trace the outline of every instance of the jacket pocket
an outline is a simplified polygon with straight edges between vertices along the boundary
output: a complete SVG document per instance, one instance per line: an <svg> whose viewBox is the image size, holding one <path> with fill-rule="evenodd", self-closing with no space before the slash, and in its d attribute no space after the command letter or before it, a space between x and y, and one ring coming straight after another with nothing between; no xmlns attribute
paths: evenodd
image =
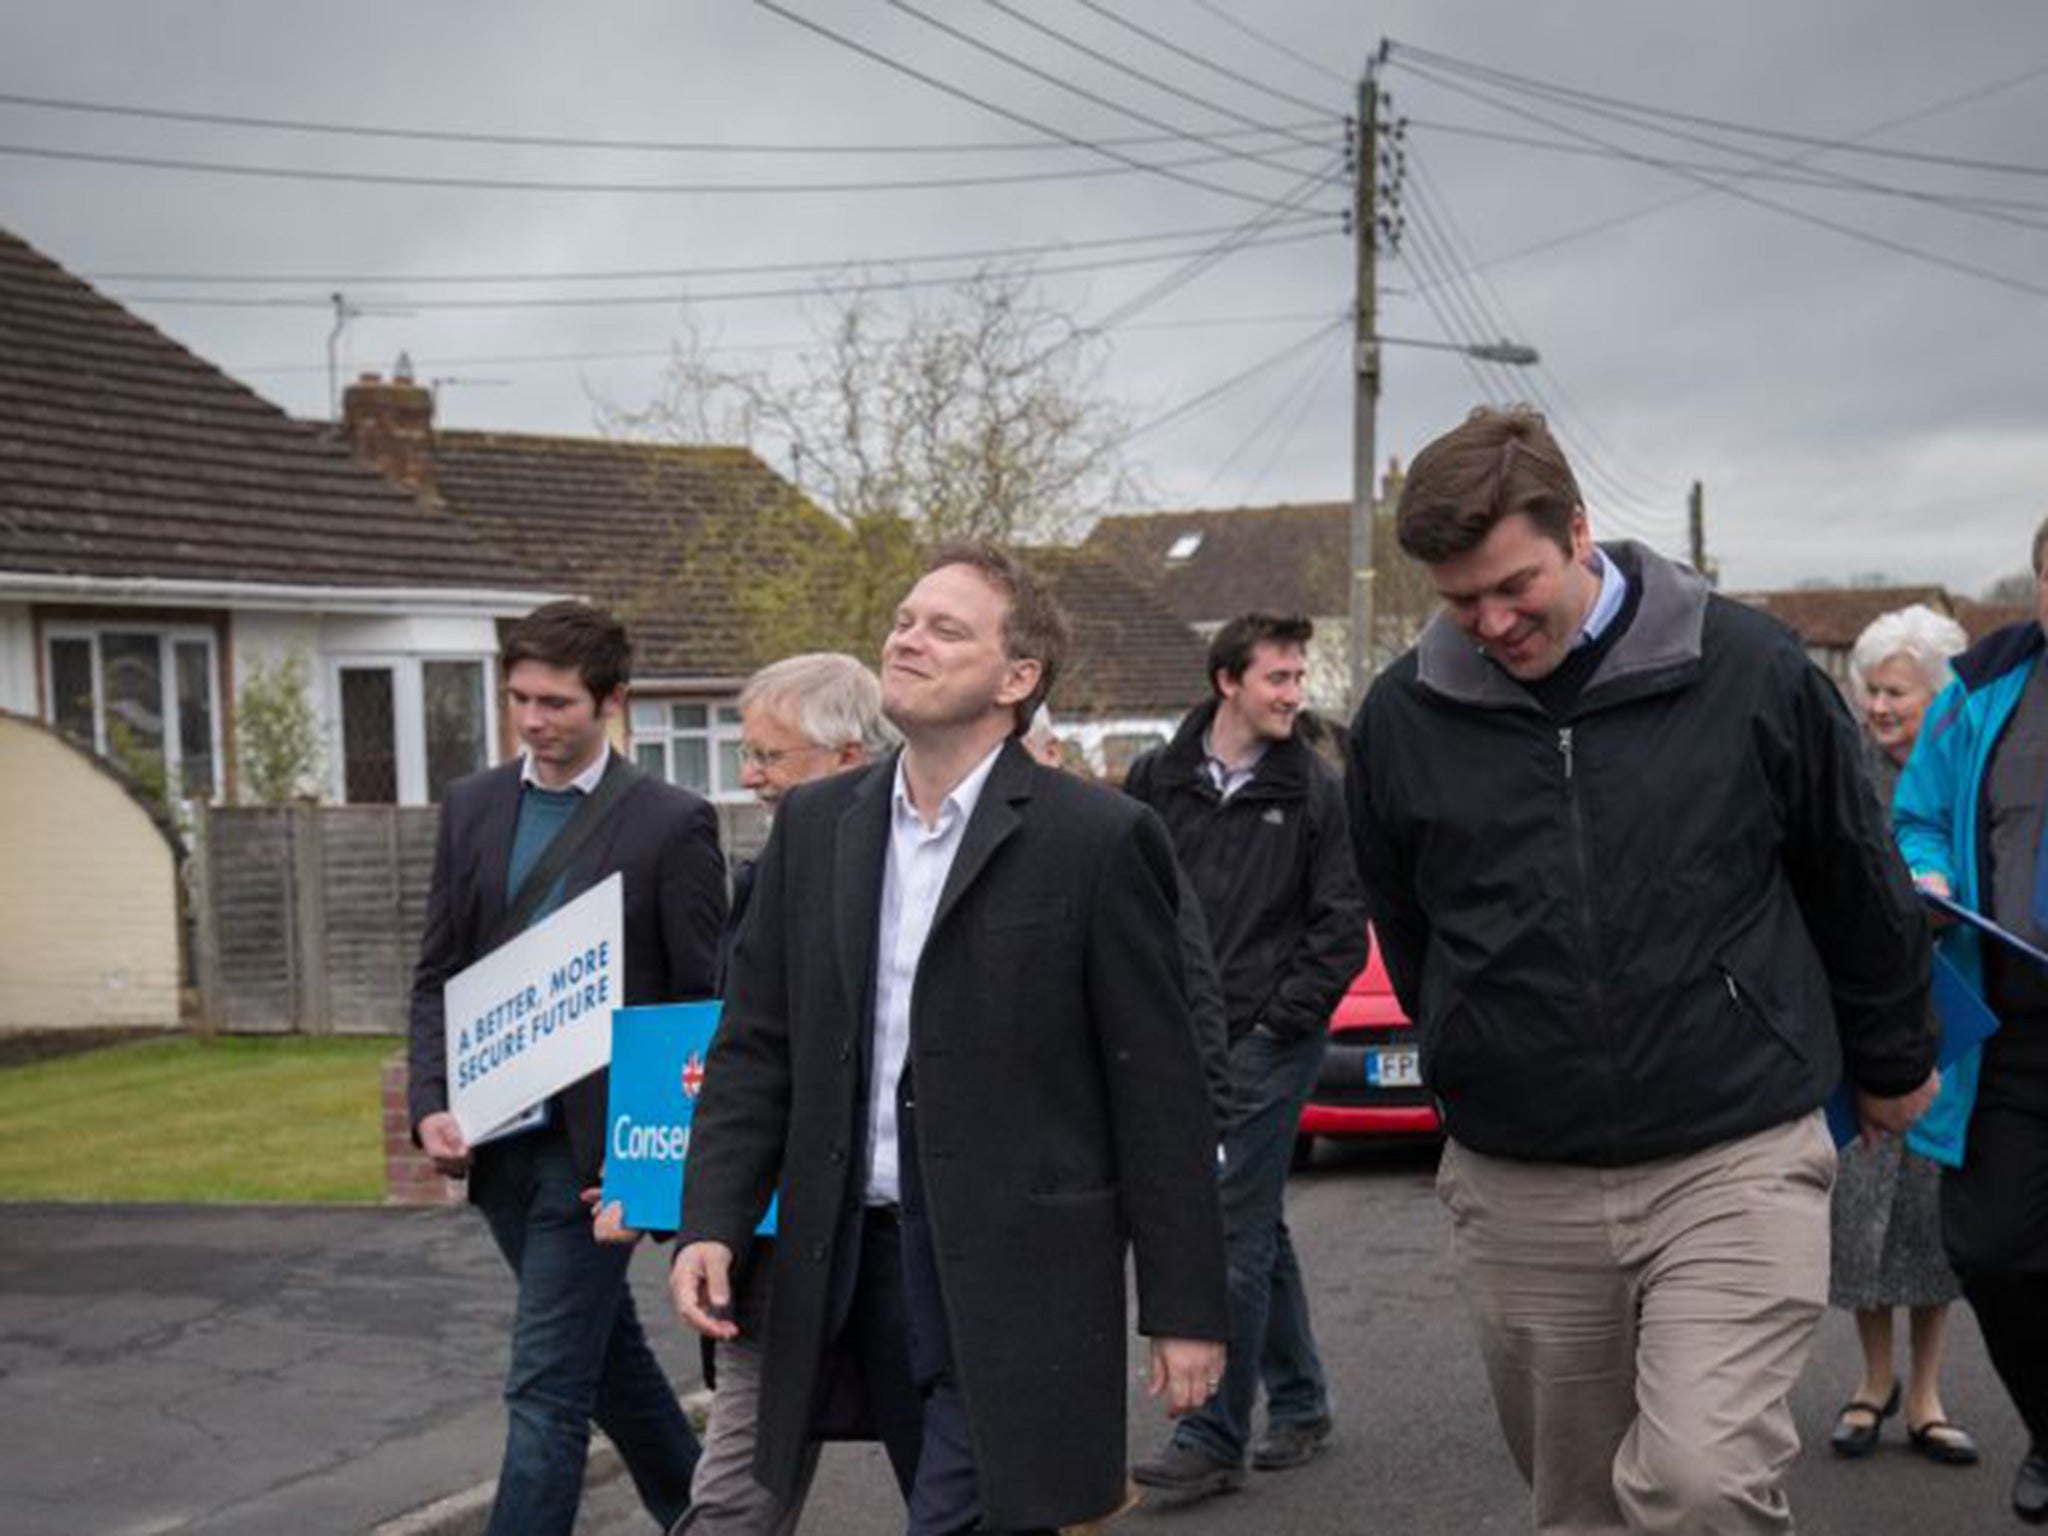
<svg viewBox="0 0 2048 1536"><path fill-rule="evenodd" d="M1724 960L1716 966L1729 1007L1744 1025L1781 1046L1803 1065L1808 1062L1808 1049L1795 1028L1762 1004L1755 990L1746 986L1731 967Z"/></svg>

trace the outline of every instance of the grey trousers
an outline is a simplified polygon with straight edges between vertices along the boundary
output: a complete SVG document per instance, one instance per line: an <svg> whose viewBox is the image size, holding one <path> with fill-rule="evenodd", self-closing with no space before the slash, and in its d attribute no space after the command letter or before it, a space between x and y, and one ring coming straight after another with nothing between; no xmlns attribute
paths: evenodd
<svg viewBox="0 0 2048 1536"><path fill-rule="evenodd" d="M1505 1440L1534 1494L1536 1528L1547 1536L1684 1533L1688 1536L1761 1536L1793 1529L1782 1479L1799 1446L1788 1402L1828 1298L1833 1142L1819 1113L1685 1156L1614 1169L1499 1160L1447 1142L1437 1188L1453 1219L1460 1288L1474 1317Z"/></svg>
<svg viewBox="0 0 2048 1536"><path fill-rule="evenodd" d="M818 1463L820 1447L815 1441L806 1448L793 1498L784 1504L753 1477L766 1319L770 1302L772 1265L764 1262L751 1266L743 1282L737 1313L747 1329L739 1338L716 1344L716 1388L691 1489L691 1505L671 1536L793 1536Z"/></svg>

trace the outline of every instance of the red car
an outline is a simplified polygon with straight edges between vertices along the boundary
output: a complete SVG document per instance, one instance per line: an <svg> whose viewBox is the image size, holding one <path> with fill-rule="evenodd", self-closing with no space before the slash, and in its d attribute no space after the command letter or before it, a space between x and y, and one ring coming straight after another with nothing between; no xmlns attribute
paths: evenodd
<svg viewBox="0 0 2048 1536"><path fill-rule="evenodd" d="M1394 994L1375 941L1368 964L1355 978L1332 1014L1329 1041L1317 1083L1301 1115L1295 1153L1296 1166L1306 1164L1317 1137L1345 1139L1433 1138L1442 1135L1441 1122L1428 1091L1422 1085L1416 1034Z"/></svg>

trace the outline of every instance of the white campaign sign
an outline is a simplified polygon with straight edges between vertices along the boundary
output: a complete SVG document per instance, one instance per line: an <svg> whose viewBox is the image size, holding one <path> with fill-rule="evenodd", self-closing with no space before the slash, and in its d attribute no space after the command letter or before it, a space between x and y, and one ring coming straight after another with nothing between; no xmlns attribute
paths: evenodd
<svg viewBox="0 0 2048 1536"><path fill-rule="evenodd" d="M614 874L450 979L444 986L447 1069L451 1109L471 1143L570 1084L609 1064L612 1010L623 1002L622 877Z"/></svg>

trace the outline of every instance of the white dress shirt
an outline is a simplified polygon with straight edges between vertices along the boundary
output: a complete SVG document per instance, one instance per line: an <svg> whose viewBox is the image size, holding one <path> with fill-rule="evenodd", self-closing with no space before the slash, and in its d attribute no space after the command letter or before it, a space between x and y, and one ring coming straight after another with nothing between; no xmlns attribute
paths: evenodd
<svg viewBox="0 0 2048 1536"><path fill-rule="evenodd" d="M1599 563L1596 568L1601 584L1573 648L1596 642L1620 612L1627 596L1628 580L1618 563L1596 548L1595 555Z"/></svg>
<svg viewBox="0 0 2048 1536"><path fill-rule="evenodd" d="M901 755L895 768L890 839L887 852L878 929L872 1050L872 1081L868 1105L866 1203L893 1204L900 1200L897 1095L908 1052L914 981L945 884L981 792L1003 746L1000 742L943 800L935 826L927 827L909 798Z"/></svg>
<svg viewBox="0 0 2048 1536"><path fill-rule="evenodd" d="M1260 740L1246 759L1235 765L1226 762L1215 753L1210 734L1205 734L1203 740L1204 768L1221 799L1227 801L1252 781L1268 750L1268 743Z"/></svg>
<svg viewBox="0 0 2048 1536"><path fill-rule="evenodd" d="M575 790L587 796L595 791L608 765L612 750L607 739L593 762L566 785L553 792ZM532 785L545 791L549 787L542 783L536 773L531 752L521 751L521 786Z"/></svg>

